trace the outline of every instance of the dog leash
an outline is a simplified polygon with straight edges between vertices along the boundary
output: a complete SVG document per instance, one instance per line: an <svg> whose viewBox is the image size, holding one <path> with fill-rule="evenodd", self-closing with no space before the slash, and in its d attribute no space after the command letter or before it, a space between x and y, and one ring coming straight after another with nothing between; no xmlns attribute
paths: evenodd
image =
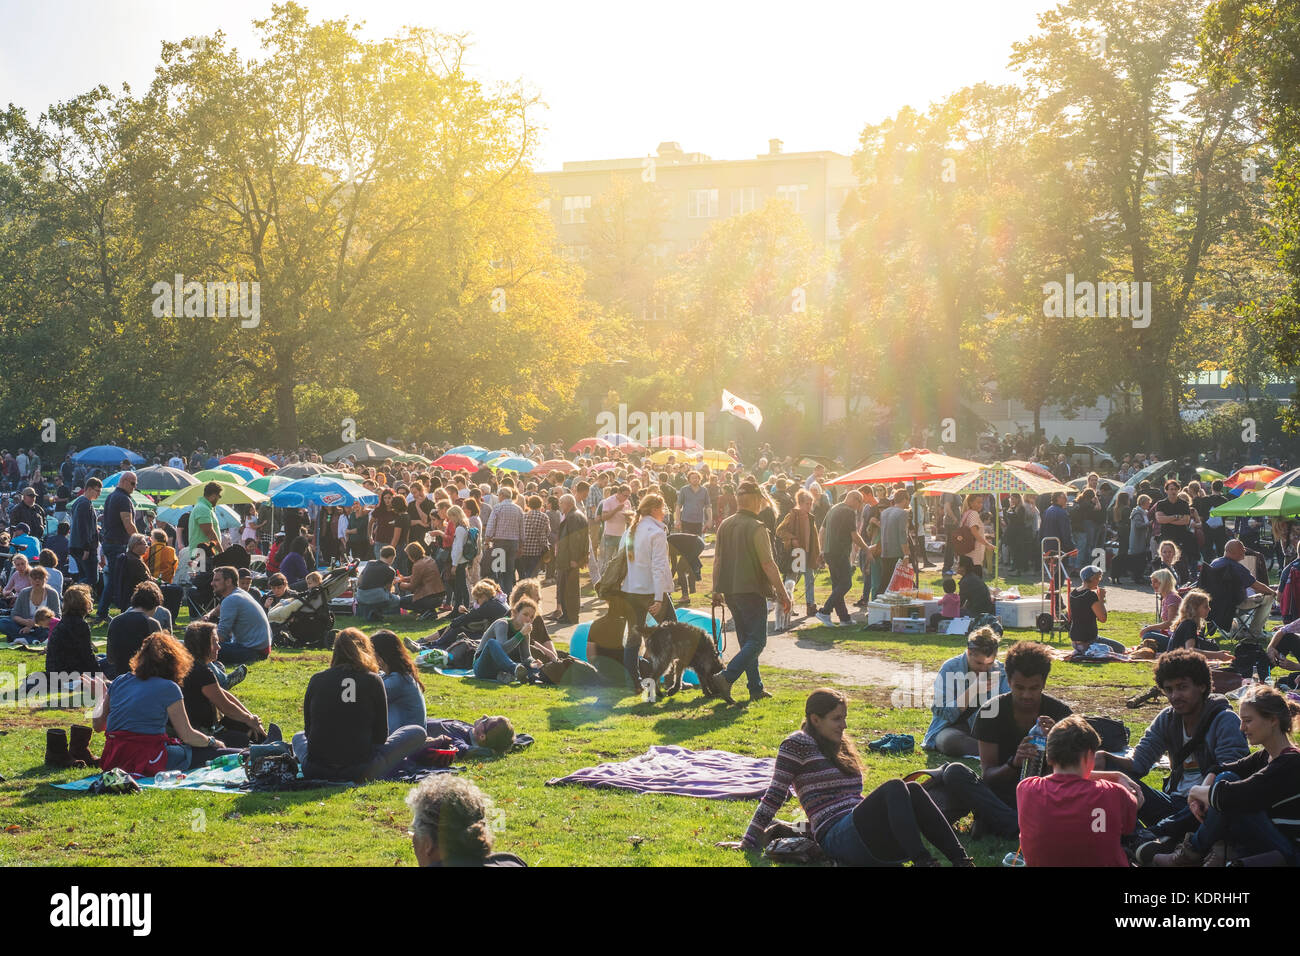
<svg viewBox="0 0 1300 956"><path fill-rule="evenodd" d="M711 611L712 625L715 642L717 644L720 655L724 653L726 648L725 627L725 622L726 612L725 605L723 605L723 622L722 629L719 629L717 619L718 605L711 602Z"/></svg>

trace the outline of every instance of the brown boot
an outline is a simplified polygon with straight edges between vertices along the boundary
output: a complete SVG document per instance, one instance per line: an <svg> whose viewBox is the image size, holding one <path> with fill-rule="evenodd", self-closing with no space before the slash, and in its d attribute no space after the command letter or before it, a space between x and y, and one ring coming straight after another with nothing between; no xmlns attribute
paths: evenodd
<svg viewBox="0 0 1300 956"><path fill-rule="evenodd" d="M66 732L61 729L48 729L46 737L46 744L45 765L63 768L71 767L73 759L69 752Z"/></svg>
<svg viewBox="0 0 1300 956"><path fill-rule="evenodd" d="M88 767L96 767L100 765L99 759L94 756L89 747L93 734L92 728L81 725L75 725L70 728L69 752L72 759L84 761Z"/></svg>
<svg viewBox="0 0 1300 956"><path fill-rule="evenodd" d="M1225 867L1227 862L1227 849L1225 841L1217 841L1206 856L1202 865L1204 867Z"/></svg>
<svg viewBox="0 0 1300 956"><path fill-rule="evenodd" d="M1192 845L1192 834L1187 834L1178 846L1171 853L1157 854L1153 859L1153 865L1157 867L1189 867L1202 865L1203 855Z"/></svg>

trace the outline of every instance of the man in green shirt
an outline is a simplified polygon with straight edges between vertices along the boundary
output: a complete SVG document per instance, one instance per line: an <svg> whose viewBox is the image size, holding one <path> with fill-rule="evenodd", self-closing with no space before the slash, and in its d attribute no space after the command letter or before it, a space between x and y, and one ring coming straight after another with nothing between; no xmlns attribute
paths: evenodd
<svg viewBox="0 0 1300 956"><path fill-rule="evenodd" d="M204 487L204 496L195 504L189 516L188 535L188 545L192 552L204 544L211 543L220 551L221 547L221 539L218 521L214 510L222 494L222 483L210 480Z"/></svg>

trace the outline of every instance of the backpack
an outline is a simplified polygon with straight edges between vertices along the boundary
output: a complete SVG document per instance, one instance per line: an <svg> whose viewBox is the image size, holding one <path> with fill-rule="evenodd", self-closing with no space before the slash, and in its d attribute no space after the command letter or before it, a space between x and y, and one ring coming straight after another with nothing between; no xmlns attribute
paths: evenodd
<svg viewBox="0 0 1300 956"><path fill-rule="evenodd" d="M605 567L596 586L597 596L607 602L621 593L621 585L627 576L627 552L625 543L621 543Z"/></svg>
<svg viewBox="0 0 1300 956"><path fill-rule="evenodd" d="M445 665L446 669L467 669L473 666L473 662L480 642L470 638L460 638L446 649L447 660Z"/></svg>
<svg viewBox="0 0 1300 956"><path fill-rule="evenodd" d="M465 559L469 560L478 556L479 552L479 529L471 527L468 530L467 536L464 544L462 554Z"/></svg>
<svg viewBox="0 0 1300 956"><path fill-rule="evenodd" d="M1090 716L1085 719L1101 739L1100 750L1110 752L1122 753L1127 749L1130 738L1130 730L1120 721L1113 718L1101 716Z"/></svg>
<svg viewBox="0 0 1300 956"><path fill-rule="evenodd" d="M977 542L973 532L969 526L962 526L953 531L950 536L954 552L962 556L971 554L976 546Z"/></svg>

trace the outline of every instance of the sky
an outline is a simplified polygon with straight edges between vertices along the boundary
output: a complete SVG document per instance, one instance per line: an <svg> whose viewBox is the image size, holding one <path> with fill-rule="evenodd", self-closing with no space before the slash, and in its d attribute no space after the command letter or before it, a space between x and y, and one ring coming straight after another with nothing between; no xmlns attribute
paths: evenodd
<svg viewBox="0 0 1300 956"><path fill-rule="evenodd" d="M1016 77L1006 67L1012 43L1034 34L1039 13L1056 6L1054 0L812 0L739 4L725 0L660 0L654 4L605 0L494 0L425 0L306 0L312 20L342 18L364 21L366 36L381 40L408 24L471 35L470 69L483 81L522 81L545 101L538 169L558 169L564 161L646 156L667 139L717 159L744 159L766 152L769 138L781 138L787 152L829 149L852 154L864 124L879 122L907 104L920 108L974 82L1012 82ZM151 79L161 42L223 30L246 57L257 50L252 20L270 14L270 0L0 0L0 102L17 104L35 117L48 106L103 83L115 90L125 81L141 92Z"/></svg>

